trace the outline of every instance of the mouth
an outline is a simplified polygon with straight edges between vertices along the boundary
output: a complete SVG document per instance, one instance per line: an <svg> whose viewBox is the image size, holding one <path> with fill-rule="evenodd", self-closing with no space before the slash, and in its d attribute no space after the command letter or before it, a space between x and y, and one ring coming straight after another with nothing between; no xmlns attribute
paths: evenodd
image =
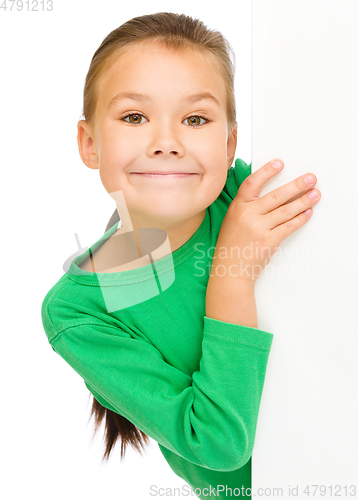
<svg viewBox="0 0 358 500"><path fill-rule="evenodd" d="M194 175L198 175L197 173L193 173L173 172L130 172L131 175L138 175L143 177L156 178L186 178L190 177Z"/></svg>

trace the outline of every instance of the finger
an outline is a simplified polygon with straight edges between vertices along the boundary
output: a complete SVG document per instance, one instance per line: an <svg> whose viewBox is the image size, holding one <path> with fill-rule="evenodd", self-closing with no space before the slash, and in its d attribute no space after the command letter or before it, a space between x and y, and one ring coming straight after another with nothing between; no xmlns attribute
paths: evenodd
<svg viewBox="0 0 358 500"><path fill-rule="evenodd" d="M240 187L236 196L242 201L250 201L254 200L258 198L264 184L275 175L282 170L284 164L282 160L274 159L263 166L255 172L249 175L242 183ZM280 163L280 168L276 168L272 165L276 162Z"/></svg>
<svg viewBox="0 0 358 500"><path fill-rule="evenodd" d="M299 198L287 204L285 204L265 215L265 222L271 230L278 226L292 219L301 213L312 207L319 201L321 197L321 192L317 189L313 189L303 195ZM308 195L312 193L316 193L316 197L312 198Z"/></svg>
<svg viewBox="0 0 358 500"><path fill-rule="evenodd" d="M280 187L261 197L258 203L260 214L266 214L283 205L293 198L301 195L306 192L317 183L317 177L312 173L307 173ZM308 181L311 177L312 181Z"/></svg>
<svg viewBox="0 0 358 500"><path fill-rule="evenodd" d="M292 219L291 219L280 225L272 229L272 234L275 240L279 241L278 245L285 239L296 231L306 223L311 217L314 209L310 208L308 213L303 212L298 215Z"/></svg>

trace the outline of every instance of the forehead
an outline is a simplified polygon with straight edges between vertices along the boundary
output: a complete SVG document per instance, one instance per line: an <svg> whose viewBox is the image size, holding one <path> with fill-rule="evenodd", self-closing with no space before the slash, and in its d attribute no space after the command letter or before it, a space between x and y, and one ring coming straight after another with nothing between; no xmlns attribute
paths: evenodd
<svg viewBox="0 0 358 500"><path fill-rule="evenodd" d="M135 44L134 46L119 50L110 57L99 78L97 87L98 93L98 105L103 106L107 104L119 90L123 90L136 92L141 92L143 88L150 89L155 93L164 97L163 93L178 92L183 93L195 91L210 90L217 96L224 107L226 98L225 83L219 63L214 55L205 51L189 47L182 47L178 49L168 48L162 43L149 41Z"/></svg>

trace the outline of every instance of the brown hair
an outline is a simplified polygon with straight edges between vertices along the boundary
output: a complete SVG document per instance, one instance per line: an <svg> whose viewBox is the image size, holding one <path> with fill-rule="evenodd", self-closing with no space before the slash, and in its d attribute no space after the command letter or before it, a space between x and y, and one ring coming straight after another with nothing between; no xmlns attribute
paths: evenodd
<svg viewBox="0 0 358 500"><path fill-rule="evenodd" d="M202 21L185 15L166 12L162 12L131 19L110 33L103 41L93 56L85 81L83 101L83 118L90 123L94 121L98 94L98 82L101 75L123 51L139 43L154 41L164 43L167 48L174 50L189 48L195 49L205 56L209 56L216 62L225 82L227 98L227 119L229 127L233 128L236 124L236 109L234 87L235 63L235 55L229 43L220 32L208 29ZM128 444L141 453L141 447L149 443L149 437L136 427L124 417L104 407L93 397L90 419L95 416L94 434L105 417L105 431L106 449L102 460L108 459L117 440L121 437L121 458L123 458ZM105 229L106 233L119 219L117 210L114 211Z"/></svg>

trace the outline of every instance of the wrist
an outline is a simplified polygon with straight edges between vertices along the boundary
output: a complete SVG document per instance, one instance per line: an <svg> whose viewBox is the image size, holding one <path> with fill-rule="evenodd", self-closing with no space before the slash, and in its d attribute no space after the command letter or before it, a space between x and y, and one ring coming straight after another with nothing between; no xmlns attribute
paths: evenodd
<svg viewBox="0 0 358 500"><path fill-rule="evenodd" d="M235 281L241 281L251 283L255 283L258 277L259 277L263 270L260 265L256 264L248 263L243 259L215 259L214 257L212 264L210 272L210 277L215 277L225 279L232 279Z"/></svg>
<svg viewBox="0 0 358 500"><path fill-rule="evenodd" d="M251 280L242 278L235 278L224 276L214 275L209 278L206 295L206 316L215 319L229 323L258 328L258 323L255 298L255 282Z"/></svg>

